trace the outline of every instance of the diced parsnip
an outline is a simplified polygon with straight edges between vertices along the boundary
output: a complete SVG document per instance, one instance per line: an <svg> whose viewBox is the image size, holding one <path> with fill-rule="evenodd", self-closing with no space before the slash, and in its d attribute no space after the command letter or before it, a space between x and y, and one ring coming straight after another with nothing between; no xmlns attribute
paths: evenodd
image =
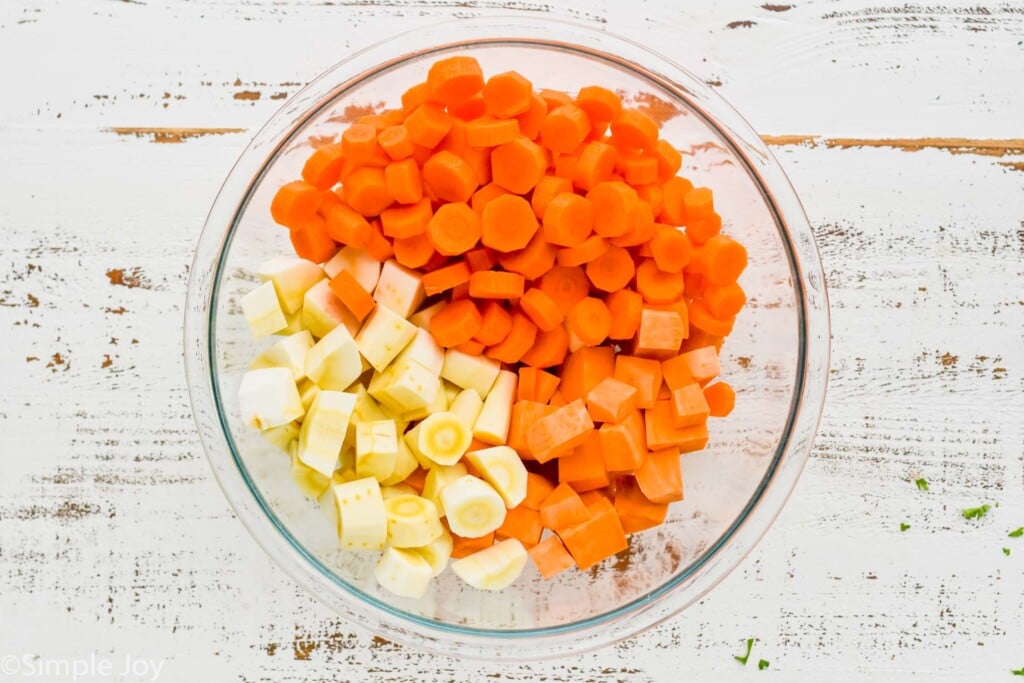
<svg viewBox="0 0 1024 683"><path fill-rule="evenodd" d="M418 451L435 464L450 466L458 462L468 449L472 441L472 432L470 426L460 420L458 416L450 412L445 411L432 414L425 419L417 426L418 434Z"/></svg>
<svg viewBox="0 0 1024 683"><path fill-rule="evenodd" d="M405 441L402 435L398 436L398 452L394 469L391 475L386 479L382 480L382 485L394 487L398 485L406 479L418 467L419 463L417 459Z"/></svg>
<svg viewBox="0 0 1024 683"><path fill-rule="evenodd" d="M445 511L440 499L440 492L451 483L467 475L468 473L465 465L460 462L452 466L435 465L429 469L424 481L424 487L421 495L431 501L437 506L440 516L445 517Z"/></svg>
<svg viewBox="0 0 1024 683"><path fill-rule="evenodd" d="M448 410L448 403L444 392L441 386L441 380L437 378L438 388L435 394L434 401L430 404L421 408L405 412L401 414L401 418L406 422L421 420L434 413Z"/></svg>
<svg viewBox="0 0 1024 683"><path fill-rule="evenodd" d="M243 375L239 388L239 407L242 420L260 430L280 426L302 418L305 412L292 372L286 368L263 368L249 371Z"/></svg>
<svg viewBox="0 0 1024 683"><path fill-rule="evenodd" d="M376 371L383 372L416 335L417 328L388 308L377 307L356 336L356 342L360 352Z"/></svg>
<svg viewBox="0 0 1024 683"><path fill-rule="evenodd" d="M355 471L354 466L336 470L332 477L332 484L339 484L354 481L360 478Z"/></svg>
<svg viewBox="0 0 1024 683"><path fill-rule="evenodd" d="M302 323L315 337L322 338L337 326L342 325L348 330L350 334L354 335L360 330L360 322L341 302L331 291L327 279L320 281L306 292L304 296L302 310Z"/></svg>
<svg viewBox="0 0 1024 683"><path fill-rule="evenodd" d="M524 545L517 539L509 538L463 558L454 561L451 565L453 572L473 587L484 590L501 590L512 584L521 574L526 565L528 554Z"/></svg>
<svg viewBox="0 0 1024 683"><path fill-rule="evenodd" d="M452 383L442 379L442 388L445 394L449 407L457 396L463 389Z"/></svg>
<svg viewBox="0 0 1024 683"><path fill-rule="evenodd" d="M329 485L318 499L318 507L321 514L334 531L336 535L340 536L340 532L339 523L340 521L337 504L334 494Z"/></svg>
<svg viewBox="0 0 1024 683"><path fill-rule="evenodd" d="M301 462L329 477L334 470L340 455L356 398L354 394L325 390L318 393L304 419L300 430L298 454Z"/></svg>
<svg viewBox="0 0 1024 683"><path fill-rule="evenodd" d="M387 515L378 481L372 477L365 477L352 481L332 485L338 506L340 518L340 546L345 549L360 550L380 550L384 548L387 538Z"/></svg>
<svg viewBox="0 0 1024 683"><path fill-rule="evenodd" d="M279 301L272 282L266 282L246 294L241 301L242 310L253 335L258 338L273 334L285 328L288 323Z"/></svg>
<svg viewBox="0 0 1024 683"><path fill-rule="evenodd" d="M398 548L414 548L426 545L440 536L443 530L437 508L432 502L417 495L408 495L391 498L385 501L388 518L388 545Z"/></svg>
<svg viewBox="0 0 1024 683"><path fill-rule="evenodd" d="M290 473L293 481L302 493L310 499L317 500L330 488L331 478L309 467L301 462L298 457L297 448L292 448L290 452L291 464Z"/></svg>
<svg viewBox="0 0 1024 683"><path fill-rule="evenodd" d="M473 427L473 436L483 442L493 445L501 445L506 444L509 430L512 407L515 397L517 385L517 376L513 372L502 370L484 401L483 407Z"/></svg>
<svg viewBox="0 0 1024 683"><path fill-rule="evenodd" d="M317 342L306 354L304 366L305 375L322 389L345 391L363 373L359 353L355 341L344 326L338 326Z"/></svg>
<svg viewBox="0 0 1024 683"><path fill-rule="evenodd" d="M468 452L465 457L488 483L496 489L509 509L516 507L525 499L527 491L527 471L517 452L509 446L495 446L495 447Z"/></svg>
<svg viewBox="0 0 1024 683"><path fill-rule="evenodd" d="M438 302L422 308L409 317L409 321L413 324L423 329L429 330L430 322L435 315L446 306L446 301L438 301Z"/></svg>
<svg viewBox="0 0 1024 683"><path fill-rule="evenodd" d="M356 473L361 477L371 476L382 482L392 475L398 455L398 440L394 421L388 420L379 420L380 421L361 422L356 425Z"/></svg>
<svg viewBox="0 0 1024 683"><path fill-rule="evenodd" d="M493 385L500 370L500 363L484 356L476 356L454 349L448 349L445 353L445 357L441 377L464 389L475 389L481 398L485 398Z"/></svg>
<svg viewBox="0 0 1024 683"><path fill-rule="evenodd" d="M419 495L415 488L405 483L400 483L392 485L382 485L381 489L383 498L386 501L391 498L404 495Z"/></svg>
<svg viewBox="0 0 1024 683"><path fill-rule="evenodd" d="M344 444L341 450L335 473L335 477L340 473L345 473L350 472L352 476L348 477L349 481L360 477L356 473L356 466L357 460L356 453L356 449L354 445Z"/></svg>
<svg viewBox="0 0 1024 683"><path fill-rule="evenodd" d="M304 409L308 411L309 408L316 396L321 391L320 387L307 378L304 377L299 381L297 386Z"/></svg>
<svg viewBox="0 0 1024 683"><path fill-rule="evenodd" d="M269 443L286 452L290 451L290 446L298 437L300 427L298 422L292 422L264 430L260 433Z"/></svg>
<svg viewBox="0 0 1024 683"><path fill-rule="evenodd" d="M464 424L474 426L483 408L484 402L475 389L463 389L458 394L451 402L449 406L448 411L456 415L459 420Z"/></svg>
<svg viewBox="0 0 1024 683"><path fill-rule="evenodd" d="M272 282L283 311L287 314L294 314L299 311L302 306L305 293L317 283L324 278L324 272L318 264L301 258L286 256L280 256L271 259L260 266L256 272L261 282Z"/></svg>
<svg viewBox="0 0 1024 683"><path fill-rule="evenodd" d="M419 466L426 470L431 469L435 464L420 451L418 441L420 424L417 425L403 434L403 440L406 444L416 460Z"/></svg>
<svg viewBox="0 0 1024 683"><path fill-rule="evenodd" d="M354 393L356 397L355 405L346 437L346 443L355 444L356 435L355 431L357 423L389 419L389 415L381 407L368 393L365 387L360 384L356 384L350 393Z"/></svg>
<svg viewBox="0 0 1024 683"><path fill-rule="evenodd" d="M368 390L369 394L380 402L383 406L399 415L431 404L440 388L437 378L427 369L413 361L402 363L395 363L371 380Z"/></svg>
<svg viewBox="0 0 1024 683"><path fill-rule="evenodd" d="M304 330L305 329L303 324L301 306L295 313L285 314L286 326L274 334L286 336L290 336Z"/></svg>
<svg viewBox="0 0 1024 683"><path fill-rule="evenodd" d="M343 270L348 271L366 292L373 292L380 276L381 266L379 262L367 253L357 248L350 246L346 246L341 249L328 261L324 264L323 269L327 276L333 279Z"/></svg>
<svg viewBox="0 0 1024 683"><path fill-rule="evenodd" d="M453 533L466 538L479 538L493 532L503 524L506 514L506 506L499 493L489 484L481 479L468 474L444 486L439 493L441 508L447 517L449 527Z"/></svg>
<svg viewBox="0 0 1024 683"><path fill-rule="evenodd" d="M442 527L442 533L437 539L426 545L413 550L425 558L432 568L432 575L435 577L441 574L447 566L453 550L453 539L450 533Z"/></svg>
<svg viewBox="0 0 1024 683"><path fill-rule="evenodd" d="M413 360L430 370L435 375L440 376L444 363L444 351L428 331L420 328L416 328L416 335L412 340L396 358L394 362L400 362L406 360Z"/></svg>
<svg viewBox="0 0 1024 683"><path fill-rule="evenodd" d="M386 590L401 597L420 599L426 594L433 574L432 568L428 561L418 553L412 550L407 550L391 547L387 547L383 553L374 570L375 577L379 585Z"/></svg>
<svg viewBox="0 0 1024 683"><path fill-rule="evenodd" d="M279 340L254 359L250 365L250 369L273 367L282 367L290 369L296 382L305 377L305 360L307 354L314 344L312 336L308 331L304 330Z"/></svg>
<svg viewBox="0 0 1024 683"><path fill-rule="evenodd" d="M393 311L404 320L413 314L423 301L425 295L420 275L402 266L392 259L383 264L378 282L373 292L373 298L380 306L388 308Z"/></svg>
<svg viewBox="0 0 1024 683"><path fill-rule="evenodd" d="M643 308L641 313L640 326L636 336L636 342L634 348L634 354L640 356L661 359L671 358L679 353L679 348L688 335L688 329L687 320L678 312L674 311Z"/></svg>

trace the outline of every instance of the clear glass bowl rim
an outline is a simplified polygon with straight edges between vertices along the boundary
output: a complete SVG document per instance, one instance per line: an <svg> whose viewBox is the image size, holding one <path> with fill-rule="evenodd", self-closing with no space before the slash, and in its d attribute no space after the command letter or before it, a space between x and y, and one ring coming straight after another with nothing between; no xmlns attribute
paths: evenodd
<svg viewBox="0 0 1024 683"><path fill-rule="evenodd" d="M190 273L184 326L185 364L192 409L203 446L220 487L240 520L270 557L307 591L345 617L379 635L440 654L492 659L521 658L527 648L534 659L584 652L622 640L663 622L701 598L737 567L769 529L794 488L807 459L824 403L829 361L829 312L820 260L806 215L788 179L761 139L733 108L700 80L664 56L629 39L563 20L502 16L448 21L398 34L359 51L324 72L284 104L252 139L224 181L205 222ZM399 610L342 581L302 547L273 513L248 475L223 416L215 368L214 305L225 256L252 191L295 132L333 100L369 76L432 52L488 43L555 47L610 62L654 82L684 102L727 142L775 213L777 226L787 249L801 325L797 377L786 432L758 489L726 532L695 562L660 587L613 610L569 624L511 631L470 628L422 618ZM502 651L512 640L517 644L511 653ZM791 437L798 432L803 435L798 445Z"/></svg>

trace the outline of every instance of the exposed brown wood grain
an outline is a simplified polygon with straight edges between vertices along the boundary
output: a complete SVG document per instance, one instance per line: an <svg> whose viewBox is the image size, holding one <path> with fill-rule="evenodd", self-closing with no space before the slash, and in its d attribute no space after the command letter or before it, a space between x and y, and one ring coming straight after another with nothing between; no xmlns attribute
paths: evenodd
<svg viewBox="0 0 1024 683"><path fill-rule="evenodd" d="M244 128L187 127L113 127L107 130L121 136L133 136L139 138L147 138L156 143L181 143L189 139L207 136L222 135L245 132Z"/></svg>

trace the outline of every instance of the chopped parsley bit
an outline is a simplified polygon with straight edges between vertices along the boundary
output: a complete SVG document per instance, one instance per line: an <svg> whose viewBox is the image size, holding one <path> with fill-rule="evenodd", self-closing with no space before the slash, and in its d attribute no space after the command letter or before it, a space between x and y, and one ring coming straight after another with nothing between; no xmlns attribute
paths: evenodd
<svg viewBox="0 0 1024 683"><path fill-rule="evenodd" d="M748 638L746 641L746 651L745 655L741 656L734 656L734 659L743 665L746 665L748 660L751 653L752 648L757 639L755 638Z"/></svg>
<svg viewBox="0 0 1024 683"><path fill-rule="evenodd" d="M928 482L923 478L918 478L915 482L918 489L924 491L928 491L929 487Z"/></svg>
<svg viewBox="0 0 1024 683"><path fill-rule="evenodd" d="M1009 533L1008 537L1014 538L1018 538L1024 536L1024 526Z"/></svg>
<svg viewBox="0 0 1024 683"><path fill-rule="evenodd" d="M763 670L769 667L769 662L768 660L760 659L758 663L758 668L759 670Z"/></svg>
<svg viewBox="0 0 1024 683"><path fill-rule="evenodd" d="M969 520L982 518L988 513L992 506L988 504L984 504L980 507L968 508L962 510L962 514L964 518Z"/></svg>
<svg viewBox="0 0 1024 683"><path fill-rule="evenodd" d="M901 532L904 532L910 528L910 525L906 523L901 522L899 526Z"/></svg>
<svg viewBox="0 0 1024 683"><path fill-rule="evenodd" d="M1011 670L1012 675L1017 676L1024 676L1024 667L1020 668L1022 669L1015 670Z"/></svg>
<svg viewBox="0 0 1024 683"><path fill-rule="evenodd" d="M1010 556L1011 552L1009 548L1004 547L1002 550L1005 556Z"/></svg>

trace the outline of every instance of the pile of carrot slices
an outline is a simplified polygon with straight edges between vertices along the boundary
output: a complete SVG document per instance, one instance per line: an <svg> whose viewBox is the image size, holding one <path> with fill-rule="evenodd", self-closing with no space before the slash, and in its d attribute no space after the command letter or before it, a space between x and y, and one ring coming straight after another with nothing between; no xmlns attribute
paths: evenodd
<svg viewBox="0 0 1024 683"><path fill-rule="evenodd" d="M491 358L519 374L508 439L530 469L528 498L510 512L495 537L520 539L545 578L574 565L584 570L627 547L627 535L661 524L670 503L684 498L680 456L707 445L707 418L728 416L736 398L730 385L719 380L719 351L747 297L737 281L747 264L746 248L723 233L711 190L679 176L683 155L659 136L659 125L640 109L626 107L617 93L593 84L575 94L539 89L516 71L486 78L475 58L457 55L432 64L426 80L403 93L400 107L360 118L337 141L318 147L305 164L301 179L283 186L272 201L272 218L289 229L296 253L319 264L331 258L340 245L355 246L382 262L391 259L421 276L428 303L443 302L429 322L429 330L441 346ZM330 285L340 301L361 319L372 309L373 299L352 276ZM455 539L455 557L489 546L495 539Z"/></svg>

